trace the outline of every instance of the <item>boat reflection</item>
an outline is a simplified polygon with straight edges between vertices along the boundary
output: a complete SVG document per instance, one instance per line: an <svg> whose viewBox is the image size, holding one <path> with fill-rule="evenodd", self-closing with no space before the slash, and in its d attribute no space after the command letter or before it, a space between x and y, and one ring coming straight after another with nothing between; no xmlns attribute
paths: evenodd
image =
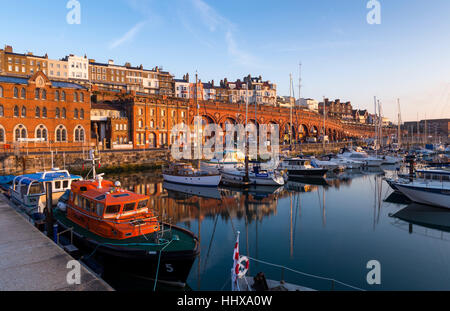
<svg viewBox="0 0 450 311"><path fill-rule="evenodd" d="M169 196L171 191L172 192L184 194L191 196L196 196L206 198L210 198L214 199L221 200L222 196L218 188L212 187L205 187L190 185L179 184L167 182L163 182L163 188L169 191Z"/></svg>
<svg viewBox="0 0 450 311"><path fill-rule="evenodd" d="M450 232L450 210L446 209L428 206L415 203L412 203L403 209L390 216L399 220L409 223L408 229L409 233L413 234L414 230L413 225L415 225L426 228L439 230L445 232ZM399 223L394 223L397 225Z"/></svg>

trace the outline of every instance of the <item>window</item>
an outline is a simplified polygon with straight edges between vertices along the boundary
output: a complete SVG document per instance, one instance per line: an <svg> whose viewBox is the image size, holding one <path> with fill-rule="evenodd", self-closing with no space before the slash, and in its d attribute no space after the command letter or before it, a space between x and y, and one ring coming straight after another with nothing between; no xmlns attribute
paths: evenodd
<svg viewBox="0 0 450 311"><path fill-rule="evenodd" d="M56 141L59 142L67 142L67 132L66 128L62 125L59 125L56 129Z"/></svg>
<svg viewBox="0 0 450 311"><path fill-rule="evenodd" d="M16 86L14 89L14 98L18 98L18 89Z"/></svg>
<svg viewBox="0 0 450 311"><path fill-rule="evenodd" d="M63 182L63 187L64 189L68 188L69 184L69 181L65 180Z"/></svg>
<svg viewBox="0 0 450 311"><path fill-rule="evenodd" d="M74 92L74 102L78 102L78 93L76 92Z"/></svg>
<svg viewBox="0 0 450 311"><path fill-rule="evenodd" d="M80 119L84 119L84 109L81 109L80 112Z"/></svg>
<svg viewBox="0 0 450 311"><path fill-rule="evenodd" d="M111 205L107 206L105 211L105 215L111 215L116 214L120 211L120 207L122 206L119 205Z"/></svg>
<svg viewBox="0 0 450 311"><path fill-rule="evenodd" d="M3 105L0 105L0 117L3 117L4 115L4 109Z"/></svg>
<svg viewBox="0 0 450 311"><path fill-rule="evenodd" d="M23 106L21 111L21 115L22 117L26 117L26 108L27 107Z"/></svg>
<svg viewBox="0 0 450 311"><path fill-rule="evenodd" d="M123 212L127 212L132 211L135 209L136 203L126 203L128 204L124 204L123 211Z"/></svg>
<svg viewBox="0 0 450 311"><path fill-rule="evenodd" d="M59 101L60 99L60 95L59 91L56 91L55 94L55 101Z"/></svg>
<svg viewBox="0 0 450 311"><path fill-rule="evenodd" d="M38 118L40 118L40 107L36 107L35 113L35 117Z"/></svg>
<svg viewBox="0 0 450 311"><path fill-rule="evenodd" d="M19 125L17 125L14 131L15 141L20 141L18 140L23 139L27 138L27 131L25 127L21 124Z"/></svg>
<svg viewBox="0 0 450 311"><path fill-rule="evenodd" d="M96 206L96 212L99 217L103 216L104 205L100 203L97 203Z"/></svg>
<svg viewBox="0 0 450 311"><path fill-rule="evenodd" d="M39 139L44 139L42 140L47 141L48 136L47 133L47 129L44 125L40 125L36 127L35 136L35 137Z"/></svg>
<svg viewBox="0 0 450 311"><path fill-rule="evenodd" d="M148 200L144 200L140 201L137 208L138 210L141 209L146 208L148 204Z"/></svg>
<svg viewBox="0 0 450 311"><path fill-rule="evenodd" d="M84 102L84 93L80 93L80 102Z"/></svg>
<svg viewBox="0 0 450 311"><path fill-rule="evenodd" d="M85 133L84 128L80 125L75 128L74 137L75 142L84 142L85 138Z"/></svg>
<svg viewBox="0 0 450 311"><path fill-rule="evenodd" d="M0 127L0 142L4 143L5 141L5 131L3 127Z"/></svg>
<svg viewBox="0 0 450 311"><path fill-rule="evenodd" d="M55 118L60 118L60 109L57 107L55 111Z"/></svg>
<svg viewBox="0 0 450 311"><path fill-rule="evenodd" d="M74 112L74 119L78 119L79 115L78 109L75 109Z"/></svg>
<svg viewBox="0 0 450 311"><path fill-rule="evenodd" d="M14 117L19 117L19 107L16 105L14 108Z"/></svg>
<svg viewBox="0 0 450 311"><path fill-rule="evenodd" d="M0 98L3 97L3 89L4 88L0 87Z"/></svg>
<svg viewBox="0 0 450 311"><path fill-rule="evenodd" d="M66 108L62 108L62 114L61 114L63 119L67 118L66 117Z"/></svg>
<svg viewBox="0 0 450 311"><path fill-rule="evenodd" d="M66 101L66 95L65 91L62 91L61 95L61 99L62 101Z"/></svg>
<svg viewBox="0 0 450 311"><path fill-rule="evenodd" d="M143 121L141 120L139 120L138 125L139 128L142 128L143 126Z"/></svg>
<svg viewBox="0 0 450 311"><path fill-rule="evenodd" d="M40 91L37 87L35 90L35 98L37 101L40 97Z"/></svg>
<svg viewBox="0 0 450 311"><path fill-rule="evenodd" d="M21 91L21 98L24 99L26 98L26 93L25 88L22 88Z"/></svg>
<svg viewBox="0 0 450 311"><path fill-rule="evenodd" d="M47 93L45 89L43 89L42 92L42 99L46 100L47 98Z"/></svg>
<svg viewBox="0 0 450 311"><path fill-rule="evenodd" d="M55 189L61 189L61 181L55 181Z"/></svg>

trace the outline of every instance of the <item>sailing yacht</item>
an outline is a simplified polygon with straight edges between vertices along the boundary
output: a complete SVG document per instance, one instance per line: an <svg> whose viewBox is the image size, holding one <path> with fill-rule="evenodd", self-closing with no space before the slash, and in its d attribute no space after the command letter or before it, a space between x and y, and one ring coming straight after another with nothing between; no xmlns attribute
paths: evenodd
<svg viewBox="0 0 450 311"><path fill-rule="evenodd" d="M221 175L217 173L210 172L199 170L194 169L191 164L181 163L173 163L168 168L163 171L163 177L164 181L173 183L191 185L195 186L210 187L217 187L221 180Z"/></svg>

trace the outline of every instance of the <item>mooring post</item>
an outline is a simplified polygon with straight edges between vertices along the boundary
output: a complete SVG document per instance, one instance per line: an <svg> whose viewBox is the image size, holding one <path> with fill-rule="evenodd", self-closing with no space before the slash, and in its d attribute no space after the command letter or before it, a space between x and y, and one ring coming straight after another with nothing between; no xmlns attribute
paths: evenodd
<svg viewBox="0 0 450 311"><path fill-rule="evenodd" d="M52 239L54 238L53 227L53 223L52 202L52 182L47 182L45 183L46 187L46 210L45 208L46 222L47 236Z"/></svg>

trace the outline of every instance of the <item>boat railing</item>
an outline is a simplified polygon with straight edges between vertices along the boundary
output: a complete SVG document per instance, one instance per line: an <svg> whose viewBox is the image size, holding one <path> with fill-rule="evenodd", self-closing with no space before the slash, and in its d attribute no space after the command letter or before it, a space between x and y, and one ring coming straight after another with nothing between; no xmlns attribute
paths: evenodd
<svg viewBox="0 0 450 311"><path fill-rule="evenodd" d="M336 285L340 285L353 290L364 291L366 291L364 289L351 285L332 278L329 278L312 274L296 270L283 266L276 264L275 264L258 259L247 256L250 260L280 269L281 276L280 277L281 282L285 282L285 273L288 272L293 272L293 273L309 277L316 279L325 281L330 282L331 290L335 290Z"/></svg>
<svg viewBox="0 0 450 311"><path fill-rule="evenodd" d="M70 244L73 244L73 229L75 228L71 227L63 231L57 233L57 240L56 242L58 246L59 244L60 236L68 232L70 232Z"/></svg>

